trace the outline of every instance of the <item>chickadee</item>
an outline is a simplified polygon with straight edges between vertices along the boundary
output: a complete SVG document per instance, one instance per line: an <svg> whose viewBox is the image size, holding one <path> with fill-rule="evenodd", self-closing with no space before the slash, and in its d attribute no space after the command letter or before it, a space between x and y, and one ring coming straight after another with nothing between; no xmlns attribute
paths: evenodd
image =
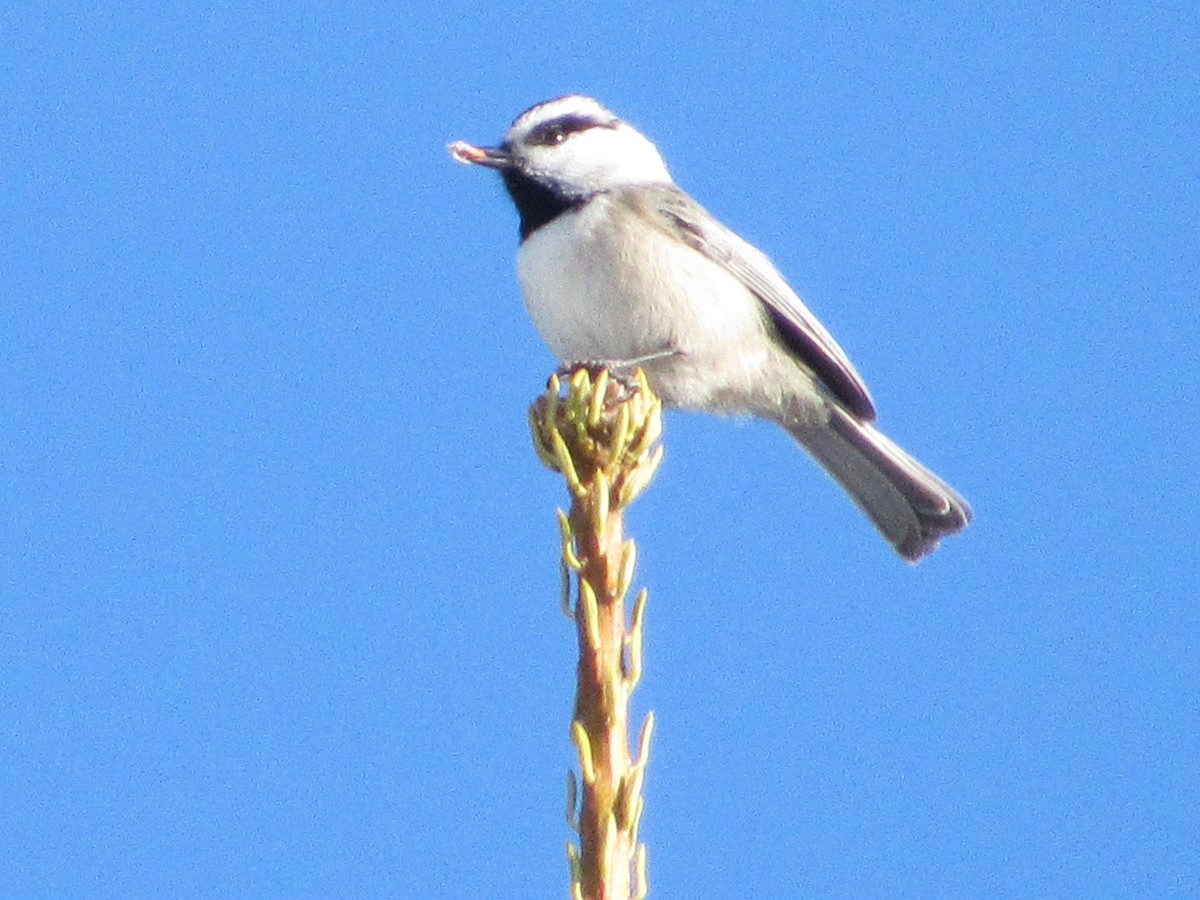
<svg viewBox="0 0 1200 900"><path fill-rule="evenodd" d="M785 281L765 255L732 232L675 185L654 143L593 99L575 94L542 102L519 115L498 147L479 147L458 140L448 147L456 160L498 170L521 218L517 269L525 303L537 329L561 361L602 364L621 375L641 366L654 390L671 406L762 417L781 424L844 488L903 557L913 562L934 549L941 537L961 530L971 518L971 508L959 494L874 427L875 408L868 390L843 350Z"/></svg>

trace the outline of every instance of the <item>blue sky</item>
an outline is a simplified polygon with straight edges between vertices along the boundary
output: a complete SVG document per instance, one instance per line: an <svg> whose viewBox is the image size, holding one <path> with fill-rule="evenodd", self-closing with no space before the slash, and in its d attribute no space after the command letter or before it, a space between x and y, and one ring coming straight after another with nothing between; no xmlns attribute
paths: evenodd
<svg viewBox="0 0 1200 900"><path fill-rule="evenodd" d="M651 885L655 897L1018 897L1183 896L1200 894L1200 544L1196 522L1200 219L1200 16L1191 4L940 5L784 4L445 4L399 8L386 4L18 4L0 14L0 425L0 894L7 897L565 897L564 802L574 658L573 631L557 610L556 481L531 453L524 412L554 364L523 312L512 270L517 221L496 179L448 160L448 140L493 141L526 105L570 90L595 94L657 141L684 188L770 255L850 353L877 398L883 426L972 500L977 521L917 568L903 565L822 473L775 428L675 412L667 417L665 466L630 518L649 595L645 678L635 704L659 718L645 794Z"/></svg>

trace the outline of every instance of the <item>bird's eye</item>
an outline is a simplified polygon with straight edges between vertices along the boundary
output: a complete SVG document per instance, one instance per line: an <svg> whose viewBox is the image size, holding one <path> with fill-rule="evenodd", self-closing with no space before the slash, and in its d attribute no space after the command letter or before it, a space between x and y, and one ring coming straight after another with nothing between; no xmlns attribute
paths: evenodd
<svg viewBox="0 0 1200 900"><path fill-rule="evenodd" d="M594 127L600 123L588 118L579 116L564 116L542 124L534 129L529 135L527 139L529 143L534 145L549 146L561 144L573 134Z"/></svg>

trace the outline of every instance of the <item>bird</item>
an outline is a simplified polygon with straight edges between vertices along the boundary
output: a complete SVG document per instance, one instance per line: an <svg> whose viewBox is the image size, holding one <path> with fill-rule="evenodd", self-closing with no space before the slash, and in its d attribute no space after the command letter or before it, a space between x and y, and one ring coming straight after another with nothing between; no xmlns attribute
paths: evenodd
<svg viewBox="0 0 1200 900"><path fill-rule="evenodd" d="M573 94L540 102L518 115L498 146L481 146L458 140L447 147L455 161L497 170L519 214L518 278L525 305L538 332L563 364L602 365L621 377L642 368L651 387L669 407L764 418L780 425L840 484L902 558L914 563L937 547L940 539L964 529L974 514L964 497L875 427L876 403L847 355L762 251L735 234L676 185L658 148L638 130L591 97Z"/></svg>

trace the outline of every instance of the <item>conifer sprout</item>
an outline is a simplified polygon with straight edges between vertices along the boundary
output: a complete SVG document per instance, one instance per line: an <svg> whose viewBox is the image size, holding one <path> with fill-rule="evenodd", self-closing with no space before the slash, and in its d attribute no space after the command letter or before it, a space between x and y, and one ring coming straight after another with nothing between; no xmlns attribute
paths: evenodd
<svg viewBox="0 0 1200 900"><path fill-rule="evenodd" d="M604 370L580 366L566 374L551 376L545 393L530 407L530 422L535 450L544 464L563 475L572 501L569 512L557 511L564 580L563 611L575 621L579 652L576 701L569 734L578 756L580 776L568 775L567 822L579 834L579 844L567 841L571 897L581 900L630 900L647 896L646 847L637 841L644 800L642 793L654 720L648 712L642 726L635 755L630 753L629 700L642 672L644 617L647 593L644 587L634 599L631 620L626 616L626 598L632 586L637 555L635 543L623 536L624 509L647 487L661 460L661 405L640 369L632 383L624 381Z"/></svg>

